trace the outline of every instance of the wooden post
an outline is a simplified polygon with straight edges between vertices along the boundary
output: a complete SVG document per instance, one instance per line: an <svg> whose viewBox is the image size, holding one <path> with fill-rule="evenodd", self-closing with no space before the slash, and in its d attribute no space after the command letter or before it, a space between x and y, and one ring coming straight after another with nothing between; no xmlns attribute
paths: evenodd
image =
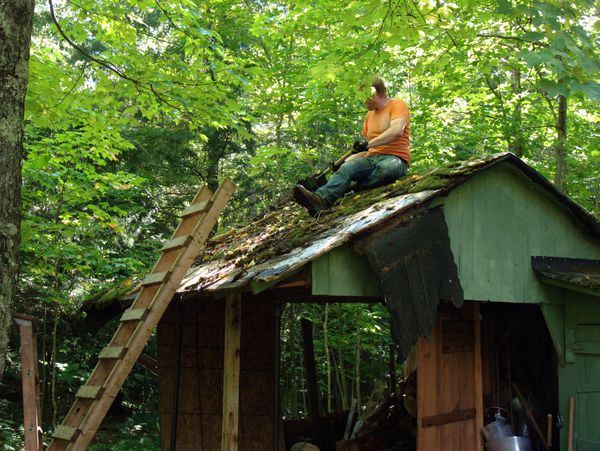
<svg viewBox="0 0 600 451"><path fill-rule="evenodd" d="M234 293L226 297L224 353L223 384L223 409L222 430L221 451L237 451L239 440L239 400L240 366L241 309L241 293Z"/></svg>
<svg viewBox="0 0 600 451"><path fill-rule="evenodd" d="M569 403L569 415L568 438L568 451L573 451L574 447L574 431L575 409L575 398L570 396Z"/></svg>
<svg viewBox="0 0 600 451"><path fill-rule="evenodd" d="M19 328L21 345L20 351L21 355L22 384L23 400L24 424L25 448L26 451L42 451L40 397L40 393L37 362L37 345L34 322L34 318L28 315L20 314L16 314L12 317Z"/></svg>
<svg viewBox="0 0 600 451"><path fill-rule="evenodd" d="M547 424L546 439L549 450L552 446L552 421L553 417L552 414L547 414Z"/></svg>

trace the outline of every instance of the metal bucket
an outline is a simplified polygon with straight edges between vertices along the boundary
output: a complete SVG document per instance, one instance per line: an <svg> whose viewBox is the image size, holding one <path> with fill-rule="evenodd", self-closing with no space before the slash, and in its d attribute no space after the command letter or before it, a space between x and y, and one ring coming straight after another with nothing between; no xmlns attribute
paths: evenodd
<svg viewBox="0 0 600 451"><path fill-rule="evenodd" d="M486 442L485 446L488 451L533 451L531 443L528 437L512 436Z"/></svg>
<svg viewBox="0 0 600 451"><path fill-rule="evenodd" d="M490 423L483 428L483 433L487 441L491 441L514 436L514 433L511 425L501 416L497 416L496 420Z"/></svg>

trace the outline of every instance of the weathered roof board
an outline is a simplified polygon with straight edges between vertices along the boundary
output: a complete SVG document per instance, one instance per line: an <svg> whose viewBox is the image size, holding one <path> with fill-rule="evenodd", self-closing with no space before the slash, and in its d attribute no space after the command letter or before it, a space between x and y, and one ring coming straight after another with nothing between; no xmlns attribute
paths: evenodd
<svg viewBox="0 0 600 451"><path fill-rule="evenodd" d="M285 254L273 257L264 262L251 267L244 271L233 271L231 265L225 264L221 272L215 273L215 263L200 267L189 273L180 287L179 291L195 290L207 292L239 288L254 280L267 282L284 278L294 273L312 260L345 243L355 236L361 234L406 209L422 203L434 197L439 191L425 191L413 194L408 194L395 198L384 200L340 220L329 229L314 237L311 243L305 247L297 247Z"/></svg>
<svg viewBox="0 0 600 451"><path fill-rule="evenodd" d="M440 300L450 301L459 308L463 305L463 293L450 247L449 236L442 209L438 207L429 209L399 224L394 223L362 239L358 239L357 245L364 251L380 283L385 299L386 306L391 313L393 339L398 346L398 355L400 359L405 359L420 336L430 336L435 324Z"/></svg>

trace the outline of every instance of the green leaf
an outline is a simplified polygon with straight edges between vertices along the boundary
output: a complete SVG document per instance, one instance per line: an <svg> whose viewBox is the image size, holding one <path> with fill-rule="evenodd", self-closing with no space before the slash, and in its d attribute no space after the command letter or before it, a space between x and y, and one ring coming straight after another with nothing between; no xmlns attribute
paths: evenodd
<svg viewBox="0 0 600 451"><path fill-rule="evenodd" d="M546 92L548 96L553 97L560 95L568 96L570 90L565 85L557 83L551 80L545 79L543 80L539 80L538 83L539 88Z"/></svg>
<svg viewBox="0 0 600 451"><path fill-rule="evenodd" d="M496 6L495 12L499 14L509 15L510 14L514 12L514 8L512 4L509 0L496 0L497 8Z"/></svg>
<svg viewBox="0 0 600 451"><path fill-rule="evenodd" d="M545 39L545 34L541 32L538 32L530 31L525 33L522 36L523 39L530 42L539 42Z"/></svg>
<svg viewBox="0 0 600 451"><path fill-rule="evenodd" d="M519 56L526 62L529 67L534 67L542 63L542 58L537 52L531 51L520 51Z"/></svg>
<svg viewBox="0 0 600 451"><path fill-rule="evenodd" d="M574 92L580 92L584 94L587 98L593 101L597 101L600 100L600 83L593 81L589 81L587 82L574 85L576 86L571 85Z"/></svg>

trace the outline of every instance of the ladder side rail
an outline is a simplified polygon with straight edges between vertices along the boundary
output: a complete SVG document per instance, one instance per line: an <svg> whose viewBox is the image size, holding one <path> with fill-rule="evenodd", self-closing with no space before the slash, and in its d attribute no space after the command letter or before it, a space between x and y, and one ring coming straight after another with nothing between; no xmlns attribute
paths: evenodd
<svg viewBox="0 0 600 451"><path fill-rule="evenodd" d="M156 325L159 321L184 277L201 249L205 244L211 230L232 194L235 186L230 180L225 180L214 194L206 187L198 191L191 205L208 201L207 209L194 216L184 217L178 226L171 239L190 234L192 237L187 247L177 249L176 254L170 249L164 251L153 269L153 273L167 263L171 265L172 271L169 278L159 285L143 286L130 308L148 308L148 314L143 320L121 323L109 345L113 347L125 345L124 354L118 359L101 359L96 366L87 384L93 385L99 382L103 385L99 399L77 398L63 423L68 429L78 428L72 442L54 439L47 450L64 449L84 449L88 445L121 387L145 346ZM164 257L173 262L166 262Z"/></svg>
<svg viewBox="0 0 600 451"><path fill-rule="evenodd" d="M163 284L152 303L149 313L144 322L139 322L126 348L125 354L111 372L106 382L103 396L94 402L92 407L84 419L80 428L81 432L75 440L73 449L84 449L90 442L136 361L143 350L149 338L170 302L175 292L203 246L219 216L233 192L234 184L226 179L213 196L213 204L210 209L198 223L192 233L193 237L188 247L184 248L175 261L170 279Z"/></svg>

